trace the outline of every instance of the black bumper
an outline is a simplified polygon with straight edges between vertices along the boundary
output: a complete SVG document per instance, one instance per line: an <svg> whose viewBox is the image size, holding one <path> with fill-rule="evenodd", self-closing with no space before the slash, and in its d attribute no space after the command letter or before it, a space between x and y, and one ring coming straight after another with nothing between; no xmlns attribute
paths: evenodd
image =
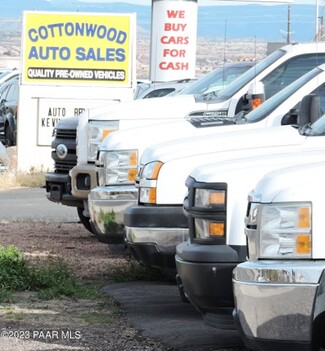
<svg viewBox="0 0 325 351"><path fill-rule="evenodd" d="M188 222L183 212L183 206L150 206L136 205L130 207L125 210L124 215L124 222L125 226L130 227L162 227L171 228L175 227L184 228L188 228Z"/></svg>
<svg viewBox="0 0 325 351"><path fill-rule="evenodd" d="M46 195L49 200L53 202L60 203L67 206L79 207L83 207L83 203L82 200L75 198L71 193L71 177L67 174L63 174L52 172L48 172L45 174L46 190Z"/></svg>
<svg viewBox="0 0 325 351"><path fill-rule="evenodd" d="M232 271L237 265L245 259L246 247L233 247L226 245L203 245L185 242L177 246L175 259L179 281L191 303L201 312L206 323L216 328L231 329L236 329L232 316L232 312L234 305L234 301L232 287Z"/></svg>
<svg viewBox="0 0 325 351"><path fill-rule="evenodd" d="M153 267L157 268L163 272L176 278L175 254L163 253L159 251L156 245L152 244L139 244L127 243L128 248L131 253L135 259L143 264Z"/></svg>

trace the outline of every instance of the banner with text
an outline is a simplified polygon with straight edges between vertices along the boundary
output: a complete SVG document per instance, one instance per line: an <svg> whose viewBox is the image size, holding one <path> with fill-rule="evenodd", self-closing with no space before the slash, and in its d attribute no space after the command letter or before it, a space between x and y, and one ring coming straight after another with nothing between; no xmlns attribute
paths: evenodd
<svg viewBox="0 0 325 351"><path fill-rule="evenodd" d="M153 81L168 81L191 78L195 78L196 53L197 31L197 0L152 0L152 18L151 41L151 55L150 78Z"/></svg>
<svg viewBox="0 0 325 351"><path fill-rule="evenodd" d="M131 20L131 15L123 14L102 14L39 12L24 12L23 39L23 61L22 84L69 84L100 85L107 84L111 85L126 86L131 84L131 42L130 38Z"/></svg>

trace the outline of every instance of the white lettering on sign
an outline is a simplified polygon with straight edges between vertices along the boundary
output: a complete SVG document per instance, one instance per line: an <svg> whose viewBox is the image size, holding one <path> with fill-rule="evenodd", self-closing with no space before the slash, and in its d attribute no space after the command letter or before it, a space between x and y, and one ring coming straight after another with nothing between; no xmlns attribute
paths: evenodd
<svg viewBox="0 0 325 351"><path fill-rule="evenodd" d="M196 35L197 25L197 6L196 2L182 1L157 1L153 0L153 29L152 33L155 44L151 62L151 80L158 81L164 81L188 78L195 78Z"/></svg>
<svg viewBox="0 0 325 351"><path fill-rule="evenodd" d="M71 80L95 80L93 79L104 81L121 81L125 80L126 76L126 72L123 70L118 70L110 69L112 70L104 69L106 70L88 69L61 69L53 68L55 69L43 68L34 68L30 67L28 70L28 79L45 79L52 78L50 79Z"/></svg>

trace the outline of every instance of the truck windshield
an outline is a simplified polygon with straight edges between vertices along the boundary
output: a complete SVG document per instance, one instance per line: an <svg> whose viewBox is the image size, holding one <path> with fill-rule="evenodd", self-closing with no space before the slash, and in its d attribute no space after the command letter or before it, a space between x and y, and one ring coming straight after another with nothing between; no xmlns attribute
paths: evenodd
<svg viewBox="0 0 325 351"><path fill-rule="evenodd" d="M253 80L254 78L264 70L271 65L280 58L286 54L286 51L279 49L266 57L235 80L233 81L223 89L219 91L215 100L213 101L223 101L227 100L243 87ZM202 97L204 101L204 94Z"/></svg>
<svg viewBox="0 0 325 351"><path fill-rule="evenodd" d="M317 76L323 72L323 70L317 67L316 67L295 81L267 100L256 109L250 112L246 115L244 119L244 123L249 123L253 123L258 122L264 119L291 96L312 79ZM290 110L296 106L289 106ZM239 121L236 123L243 123L243 122Z"/></svg>
<svg viewBox="0 0 325 351"><path fill-rule="evenodd" d="M205 95L208 99L216 96L218 92L224 88L241 75L253 66L255 65L255 61L245 61L243 62L235 62L226 64L222 67L216 69L200 78L195 82L181 91L173 95L184 95L188 94L197 95Z"/></svg>

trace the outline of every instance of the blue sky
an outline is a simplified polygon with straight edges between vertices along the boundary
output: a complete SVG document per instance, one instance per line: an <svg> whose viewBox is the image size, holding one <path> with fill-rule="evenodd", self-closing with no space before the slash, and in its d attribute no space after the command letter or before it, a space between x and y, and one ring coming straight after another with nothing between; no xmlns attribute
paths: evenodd
<svg viewBox="0 0 325 351"><path fill-rule="evenodd" d="M218 5L229 5L230 3L239 5L237 4L248 2L253 2L255 1L253 0L242 1L236 2L228 0L223 1L209 0L198 0L198 5L201 6L206 6L211 5L209 6ZM147 5L150 6L152 2L152 0L102 0L80 0L78 1L91 2L116 2L121 1L128 3L143 5ZM285 3L289 2L293 3L297 3L316 4L316 0L282 0L284 1L278 0L268 0L270 1L278 3ZM254 2L258 3L265 3L269 4L271 3L266 0L262 0Z"/></svg>

